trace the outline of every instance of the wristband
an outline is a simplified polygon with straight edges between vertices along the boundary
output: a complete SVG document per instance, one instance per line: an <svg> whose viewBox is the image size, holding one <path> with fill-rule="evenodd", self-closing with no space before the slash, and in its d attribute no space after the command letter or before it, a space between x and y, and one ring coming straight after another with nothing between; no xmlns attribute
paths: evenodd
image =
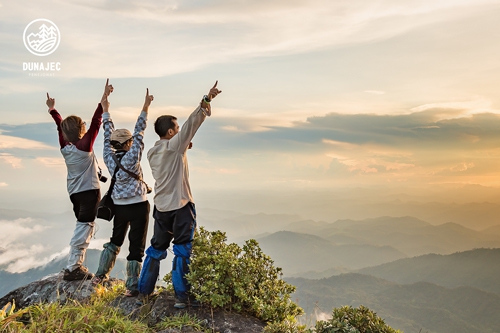
<svg viewBox="0 0 500 333"><path fill-rule="evenodd" d="M211 102L211 98L210 100L209 96L205 95L203 97L203 101L208 104Z"/></svg>

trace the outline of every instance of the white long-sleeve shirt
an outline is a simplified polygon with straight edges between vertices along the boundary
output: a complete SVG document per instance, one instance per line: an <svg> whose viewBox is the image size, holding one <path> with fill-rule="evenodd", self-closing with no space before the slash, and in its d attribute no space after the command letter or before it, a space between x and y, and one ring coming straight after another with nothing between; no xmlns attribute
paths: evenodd
<svg viewBox="0 0 500 333"><path fill-rule="evenodd" d="M192 196L189 181L189 174L187 156L186 154L190 143L199 128L207 116L210 116L210 110L206 110L198 106L191 114L183 125L181 129L175 136L170 139L161 139L157 141L153 147L149 150L147 155L155 182L155 190L154 203L157 210L163 212L175 210L183 207L189 202L194 202Z"/></svg>

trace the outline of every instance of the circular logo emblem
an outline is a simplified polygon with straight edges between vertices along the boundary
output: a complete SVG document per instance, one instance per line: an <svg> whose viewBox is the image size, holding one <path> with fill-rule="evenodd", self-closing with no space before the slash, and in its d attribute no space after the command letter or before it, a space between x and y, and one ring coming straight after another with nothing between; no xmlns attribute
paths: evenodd
<svg viewBox="0 0 500 333"><path fill-rule="evenodd" d="M37 56L46 56L54 52L60 44L60 33L58 28L52 21L45 19L36 19L29 23L24 30L23 37L24 44L28 51Z"/></svg>

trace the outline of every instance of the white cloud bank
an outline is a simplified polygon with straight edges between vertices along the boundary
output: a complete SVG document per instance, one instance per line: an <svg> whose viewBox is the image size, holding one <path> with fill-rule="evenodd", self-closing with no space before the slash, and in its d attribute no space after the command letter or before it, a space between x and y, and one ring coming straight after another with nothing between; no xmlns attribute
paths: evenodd
<svg viewBox="0 0 500 333"><path fill-rule="evenodd" d="M492 0L422 1L406 1L382 0L369 2L361 1L300 0L275 2L261 1L245 1L235 2L227 0L206 3L198 1L121 1L119 5L105 0L63 2L57 1L30 2L29 7L22 1L6 3L0 15L7 30L3 43L6 62L12 66L12 71L18 71L19 59L28 58L18 33L35 17L42 16L54 20L61 32L61 45L51 59L61 62L62 69L58 76L77 77L103 77L102 69L106 67L106 75L110 77L155 77L190 71L212 64L242 60L258 56L270 56L305 52L351 44L378 41L402 34L418 27L472 14L474 9L498 3ZM89 16L99 24L88 25Z"/></svg>

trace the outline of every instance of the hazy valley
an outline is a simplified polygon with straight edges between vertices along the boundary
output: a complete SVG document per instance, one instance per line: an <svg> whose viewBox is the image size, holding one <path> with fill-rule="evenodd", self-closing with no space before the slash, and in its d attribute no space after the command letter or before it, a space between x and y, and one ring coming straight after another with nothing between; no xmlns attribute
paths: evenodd
<svg viewBox="0 0 500 333"><path fill-rule="evenodd" d="M270 256L282 270L286 280L297 286L296 299L306 311L305 321L320 315L328 315L332 307L363 304L377 312L393 327L409 332L450 333L452 332L500 332L500 323L496 314L500 309L500 243L499 204L495 202L497 192L482 191L478 195L473 187L456 194L463 200L439 202L436 194L431 193L425 198L420 194L405 195L396 193L370 197L372 190L356 189L341 196L336 194L303 196L301 201L296 193L278 197L254 196L250 193L239 197L226 196L227 200L215 202L218 196L204 197L204 206L197 206L197 224L211 230L224 230L230 242L243 243L246 239L255 238L265 253ZM0 295L18 286L59 271L64 267L64 252L73 227L74 219L70 211L53 214L1 209L0 221L11 237L5 237L0 249ZM111 234L111 223L98 221L99 230L91 244L87 261L90 270L94 272L101 246ZM119 256L121 260L114 272L115 276L123 278L123 262L129 245L126 241ZM171 253L162 264L162 275L169 271L172 257ZM484 202L469 201L474 194ZM148 238L152 234L153 221L151 217ZM251 198L252 206L243 203Z"/></svg>

